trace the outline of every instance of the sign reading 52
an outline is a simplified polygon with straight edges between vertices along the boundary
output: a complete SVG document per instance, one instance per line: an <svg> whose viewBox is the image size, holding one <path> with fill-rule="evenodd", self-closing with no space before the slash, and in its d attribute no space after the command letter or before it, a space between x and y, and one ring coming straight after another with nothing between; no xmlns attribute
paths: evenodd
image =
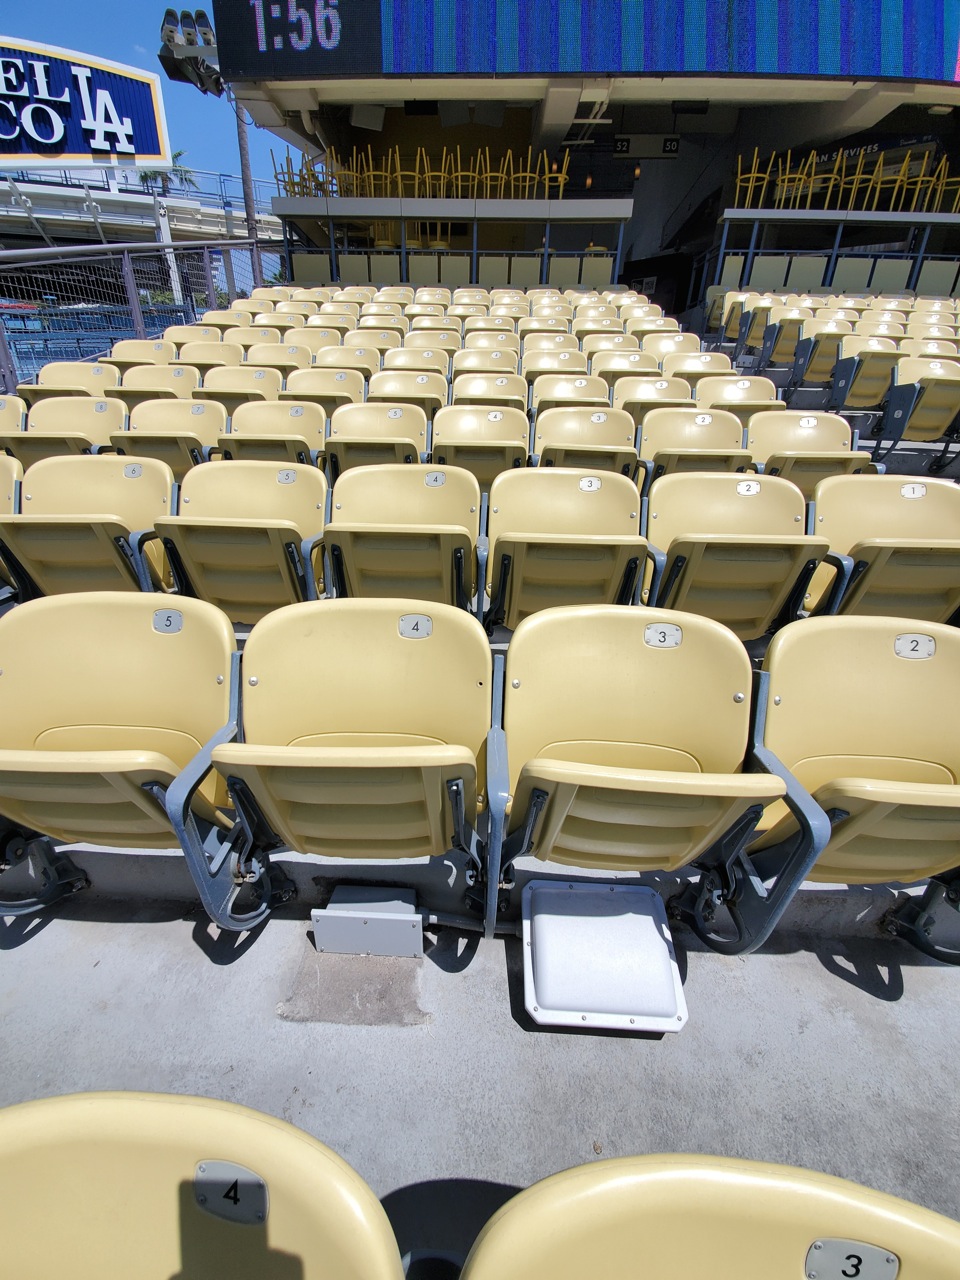
<svg viewBox="0 0 960 1280"><path fill-rule="evenodd" d="M264 0L249 0L254 15L258 49L262 53L272 49L281 52L287 45L296 52L306 52L316 45L325 50L333 50L339 47L341 33L341 18L338 9L338 0L317 0L303 4L295 0L286 0L285 5ZM268 24L283 23L283 30L268 37Z"/></svg>

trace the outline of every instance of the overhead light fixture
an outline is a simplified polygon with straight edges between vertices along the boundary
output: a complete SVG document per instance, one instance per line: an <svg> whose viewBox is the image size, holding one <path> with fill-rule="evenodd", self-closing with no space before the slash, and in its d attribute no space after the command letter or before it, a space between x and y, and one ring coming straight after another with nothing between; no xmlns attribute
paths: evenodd
<svg viewBox="0 0 960 1280"><path fill-rule="evenodd" d="M576 125L598 125L596 124L611 125L615 122L609 117L589 117L585 118L574 118L572 123Z"/></svg>
<svg viewBox="0 0 960 1280"><path fill-rule="evenodd" d="M641 171L641 166L637 163L634 170L634 178L637 179L640 177Z"/></svg>
<svg viewBox="0 0 960 1280"><path fill-rule="evenodd" d="M585 187L588 191L592 186L593 182L593 178L591 174L587 174L585 181Z"/></svg>
<svg viewBox="0 0 960 1280"><path fill-rule="evenodd" d="M928 114L939 116L945 116L951 114L954 108L951 105L939 104L937 105L932 105L928 107Z"/></svg>
<svg viewBox="0 0 960 1280"><path fill-rule="evenodd" d="M710 104L708 100L697 100L687 101L679 100L671 102L671 109L675 115L681 114L700 115L708 114Z"/></svg>

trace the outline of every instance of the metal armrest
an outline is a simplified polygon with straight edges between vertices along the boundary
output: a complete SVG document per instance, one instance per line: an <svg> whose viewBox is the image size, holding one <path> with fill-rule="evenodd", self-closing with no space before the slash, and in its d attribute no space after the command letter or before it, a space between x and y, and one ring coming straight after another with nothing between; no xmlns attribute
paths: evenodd
<svg viewBox="0 0 960 1280"><path fill-rule="evenodd" d="M509 799L509 777L506 739L502 725L503 698L505 677L505 659L503 653L496 653L493 660L491 728L486 739L487 808L488 816L486 839L486 886L484 920L485 937L493 937L499 901L500 880L506 820L506 809Z"/></svg>

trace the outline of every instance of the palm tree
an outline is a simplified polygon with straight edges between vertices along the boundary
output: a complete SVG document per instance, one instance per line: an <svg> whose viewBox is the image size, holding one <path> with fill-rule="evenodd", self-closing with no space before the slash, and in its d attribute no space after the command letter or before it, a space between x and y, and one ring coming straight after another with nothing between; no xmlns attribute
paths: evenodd
<svg viewBox="0 0 960 1280"><path fill-rule="evenodd" d="M170 195L171 186L175 183L183 190L197 188L198 184L194 178L191 170L181 163L181 159L186 153L183 148L174 152L172 156L172 167L168 170L140 170L138 179L145 190L149 190L159 183L162 195L166 196Z"/></svg>

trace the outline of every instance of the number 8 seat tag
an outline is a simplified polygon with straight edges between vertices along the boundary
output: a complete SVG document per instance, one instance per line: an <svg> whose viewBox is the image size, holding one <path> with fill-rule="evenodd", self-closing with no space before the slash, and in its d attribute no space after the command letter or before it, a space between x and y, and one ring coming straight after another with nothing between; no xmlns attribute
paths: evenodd
<svg viewBox="0 0 960 1280"><path fill-rule="evenodd" d="M898 1274L900 1262L899 1258L889 1250L861 1242L838 1238L824 1239L814 1241L807 1253L804 1268L804 1274L808 1280L895 1280Z"/></svg>

